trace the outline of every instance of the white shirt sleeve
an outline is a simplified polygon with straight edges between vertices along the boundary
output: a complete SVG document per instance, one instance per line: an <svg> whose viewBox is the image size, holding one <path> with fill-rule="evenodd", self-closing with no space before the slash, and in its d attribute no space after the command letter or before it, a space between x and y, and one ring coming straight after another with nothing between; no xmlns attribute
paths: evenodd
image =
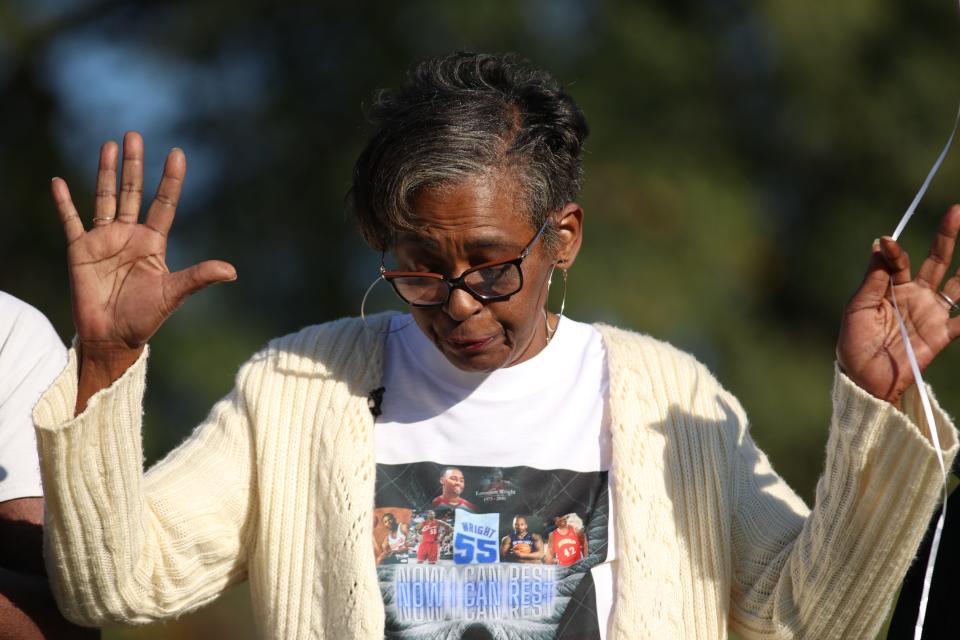
<svg viewBox="0 0 960 640"><path fill-rule="evenodd" d="M32 413L33 408L40 396L63 370L66 363L66 349L48 319L33 307L0 290L0 502L18 498L42 496L40 475Z"/></svg>

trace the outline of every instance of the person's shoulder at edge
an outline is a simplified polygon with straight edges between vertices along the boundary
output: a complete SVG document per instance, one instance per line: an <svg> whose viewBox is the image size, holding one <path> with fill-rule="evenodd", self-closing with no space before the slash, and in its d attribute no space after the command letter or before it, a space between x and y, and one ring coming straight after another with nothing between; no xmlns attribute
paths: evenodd
<svg viewBox="0 0 960 640"><path fill-rule="evenodd" d="M37 351L39 346L44 352L54 350L65 353L65 348L59 336L46 316L30 304L12 295L0 290L0 353L7 350L12 346L20 346L21 343L32 351ZM19 342L11 342L8 337L15 335L20 338Z"/></svg>
<svg viewBox="0 0 960 640"><path fill-rule="evenodd" d="M44 391L64 369L67 363L67 350L59 336L45 315L29 304L5 292L0 291L0 427L19 428L30 421L30 409Z"/></svg>

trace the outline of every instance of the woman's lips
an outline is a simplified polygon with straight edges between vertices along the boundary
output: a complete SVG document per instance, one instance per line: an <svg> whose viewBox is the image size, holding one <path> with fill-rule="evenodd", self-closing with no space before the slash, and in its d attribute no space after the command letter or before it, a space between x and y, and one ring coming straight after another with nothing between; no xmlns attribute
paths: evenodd
<svg viewBox="0 0 960 640"><path fill-rule="evenodd" d="M457 351L474 352L481 350L493 342L496 336L490 336L488 337L474 340L452 339L450 338L446 339L446 343L453 349Z"/></svg>

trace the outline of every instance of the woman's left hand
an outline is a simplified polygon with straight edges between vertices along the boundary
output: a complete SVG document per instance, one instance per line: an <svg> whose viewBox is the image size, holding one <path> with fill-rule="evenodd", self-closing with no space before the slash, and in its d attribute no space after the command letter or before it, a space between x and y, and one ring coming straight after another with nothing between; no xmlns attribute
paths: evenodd
<svg viewBox="0 0 960 640"><path fill-rule="evenodd" d="M907 329L921 372L960 334L960 317L950 318L951 306L940 293L940 285L950 265L960 224L960 205L954 205L946 213L936 233L929 253L914 279L911 274L908 256L892 238L884 237L874 244L869 266L862 285L849 301L844 311L837 348L837 358L840 367L855 383L873 395L897 405L903 393L914 381L891 298L890 285L892 280L897 303ZM960 302L960 270L944 282L943 295Z"/></svg>

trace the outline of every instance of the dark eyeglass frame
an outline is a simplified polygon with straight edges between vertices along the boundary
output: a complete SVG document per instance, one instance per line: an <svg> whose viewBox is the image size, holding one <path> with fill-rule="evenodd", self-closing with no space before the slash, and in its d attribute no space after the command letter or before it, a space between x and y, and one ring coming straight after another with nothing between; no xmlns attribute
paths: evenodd
<svg viewBox="0 0 960 640"><path fill-rule="evenodd" d="M447 303L454 289L462 289L478 300L485 302L491 302L506 299L520 292L524 284L524 278L521 266L523 261L531 252L551 221L551 215L547 217L533 238L524 248L516 258L508 260L487 262L468 269L455 278L448 278L440 274L427 272L394 271L385 269L384 254L381 255L380 273L382 278L389 282L395 293L407 304L414 307L425 308L441 307ZM491 295L487 295L474 291L464 280L471 274L481 270L505 265L515 265L519 274L519 283L516 289L510 293ZM396 278L411 277L435 279L447 285L447 294L441 301L429 303L422 303L412 302L402 295L394 281Z"/></svg>

